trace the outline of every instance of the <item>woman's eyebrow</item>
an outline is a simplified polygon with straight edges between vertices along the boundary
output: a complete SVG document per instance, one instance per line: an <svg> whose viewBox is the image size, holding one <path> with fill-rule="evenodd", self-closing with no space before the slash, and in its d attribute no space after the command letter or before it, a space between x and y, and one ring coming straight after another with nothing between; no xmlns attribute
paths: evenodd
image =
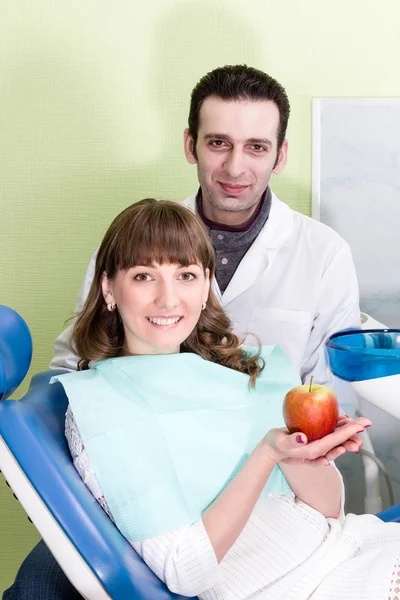
<svg viewBox="0 0 400 600"><path fill-rule="evenodd" d="M191 264L184 265L180 264L178 268L191 268L196 267L200 269L203 267L198 263L189 263Z"/></svg>
<svg viewBox="0 0 400 600"><path fill-rule="evenodd" d="M134 265L130 267L130 269L145 268L156 268L156 265L153 263L147 262L145 261L141 261L141 262Z"/></svg>
<svg viewBox="0 0 400 600"><path fill-rule="evenodd" d="M158 263L156 264L151 262L143 261L139 261L141 262L134 265L129 269L146 268L158 269L160 265ZM178 269L191 268L196 267L201 269L203 267L198 263L194 262L192 263L184 264L174 261L170 263L168 262L170 261L166 261L162 264L176 264Z"/></svg>

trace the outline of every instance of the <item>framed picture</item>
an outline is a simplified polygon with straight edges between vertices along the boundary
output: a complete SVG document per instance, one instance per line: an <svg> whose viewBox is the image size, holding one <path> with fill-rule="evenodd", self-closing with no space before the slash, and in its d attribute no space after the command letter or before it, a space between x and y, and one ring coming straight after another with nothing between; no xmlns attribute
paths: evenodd
<svg viewBox="0 0 400 600"><path fill-rule="evenodd" d="M351 245L360 286L361 310L389 327L400 328L400 98L314 98L312 107L313 117L312 216L333 228Z"/></svg>

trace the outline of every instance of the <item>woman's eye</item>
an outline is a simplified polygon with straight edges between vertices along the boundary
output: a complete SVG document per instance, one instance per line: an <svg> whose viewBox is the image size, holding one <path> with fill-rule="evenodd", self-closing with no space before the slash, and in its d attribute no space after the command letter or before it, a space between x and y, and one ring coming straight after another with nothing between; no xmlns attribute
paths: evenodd
<svg viewBox="0 0 400 600"><path fill-rule="evenodd" d="M182 280L186 281L190 281L195 279L195 275L191 273L187 272L188 273L183 273L179 276Z"/></svg>
<svg viewBox="0 0 400 600"><path fill-rule="evenodd" d="M151 280L151 278L149 274L147 273L138 273L134 278L134 280L142 282Z"/></svg>

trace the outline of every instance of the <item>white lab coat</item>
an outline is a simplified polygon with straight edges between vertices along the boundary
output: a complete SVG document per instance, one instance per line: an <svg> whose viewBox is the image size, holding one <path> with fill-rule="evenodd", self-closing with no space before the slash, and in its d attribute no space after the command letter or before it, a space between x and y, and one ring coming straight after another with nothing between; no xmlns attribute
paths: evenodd
<svg viewBox="0 0 400 600"><path fill-rule="evenodd" d="M280 344L295 365L304 381L314 374L314 382L331 385L332 377L326 361L324 343L332 333L348 328L360 328L360 319L358 285L350 247L337 233L327 226L293 210L272 194L272 204L268 219L258 236L241 261L222 296L216 281L213 283L216 294L233 323L235 332L240 335L255 333L263 345ZM69 347L71 326L56 339L55 354L49 368L76 369L78 359ZM93 278L96 252L90 262L77 300L76 311L80 310L87 295ZM195 211L195 193L183 203ZM252 344L252 338L248 334L246 343Z"/></svg>

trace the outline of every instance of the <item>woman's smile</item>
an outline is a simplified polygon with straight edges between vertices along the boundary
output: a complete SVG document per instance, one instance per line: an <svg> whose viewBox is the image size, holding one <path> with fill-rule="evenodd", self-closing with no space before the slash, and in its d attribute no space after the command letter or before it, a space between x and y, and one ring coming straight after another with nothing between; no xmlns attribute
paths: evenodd
<svg viewBox="0 0 400 600"><path fill-rule="evenodd" d="M156 327L169 328L176 326L185 317L176 315L178 316L147 316L146 318L150 323L152 325Z"/></svg>

